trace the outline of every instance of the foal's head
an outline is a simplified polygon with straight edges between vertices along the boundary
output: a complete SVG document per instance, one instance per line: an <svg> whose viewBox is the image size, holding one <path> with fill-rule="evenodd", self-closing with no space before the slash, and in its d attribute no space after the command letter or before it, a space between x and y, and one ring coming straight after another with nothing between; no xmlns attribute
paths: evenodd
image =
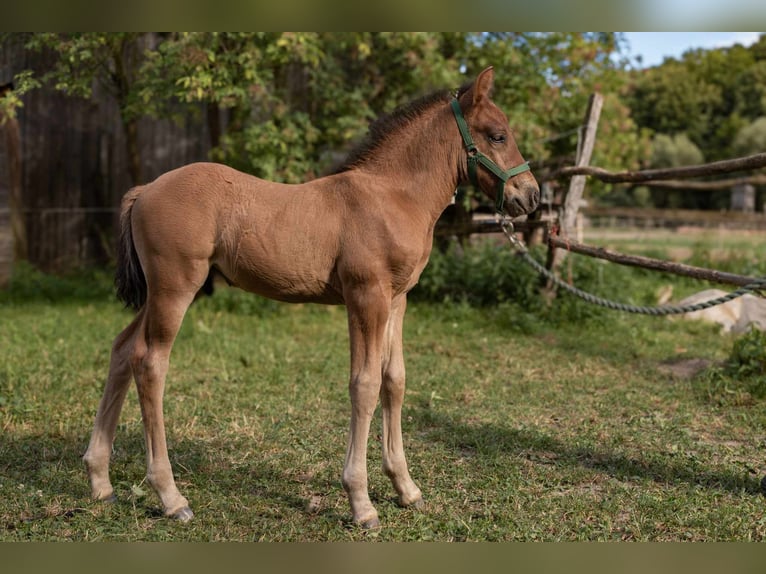
<svg viewBox="0 0 766 574"><path fill-rule="evenodd" d="M525 162L515 142L506 115L491 101L491 92L494 80L494 70L490 67L481 72L473 84L458 96L458 100L472 137L473 142L480 153L489 158L503 171L507 171L517 166L522 166ZM531 212L537 207L539 196L539 187L531 172L527 169L509 177L503 186L502 180L483 165L476 165L476 184L488 197L494 199L497 206L502 206L509 215L516 216ZM503 199L497 197L502 187ZM466 167L465 176L467 180L469 173Z"/></svg>

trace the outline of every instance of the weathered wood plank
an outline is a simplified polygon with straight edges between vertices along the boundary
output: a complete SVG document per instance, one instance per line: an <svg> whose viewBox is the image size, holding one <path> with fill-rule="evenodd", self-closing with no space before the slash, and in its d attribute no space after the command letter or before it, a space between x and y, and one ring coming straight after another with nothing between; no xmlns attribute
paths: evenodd
<svg viewBox="0 0 766 574"><path fill-rule="evenodd" d="M624 254L603 248L566 240L560 237L552 236L549 240L549 245L556 248L606 260L624 265L645 268L715 282L743 286L754 282L757 278L733 274L725 272L641 256Z"/></svg>
<svg viewBox="0 0 766 574"><path fill-rule="evenodd" d="M583 165L579 165L562 168L553 173L548 179L580 175L591 176L608 183L638 183L651 181L700 177L743 171L748 171L766 167L766 152L748 156L698 165L637 171L611 172L602 168Z"/></svg>

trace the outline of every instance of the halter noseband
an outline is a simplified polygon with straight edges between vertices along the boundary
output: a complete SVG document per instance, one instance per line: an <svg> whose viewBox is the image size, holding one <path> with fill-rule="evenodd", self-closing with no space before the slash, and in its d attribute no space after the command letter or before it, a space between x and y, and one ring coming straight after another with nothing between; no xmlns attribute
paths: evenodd
<svg viewBox="0 0 766 574"><path fill-rule="evenodd" d="M496 213L503 214L504 198L504 190L506 182L512 177L529 170L529 161L525 162L517 166L504 170L488 157L478 150L471 137L467 122L464 117L458 100L454 97L451 102L451 106L468 155L468 172L469 178L474 187L479 189L477 174L477 163L483 166L498 178L495 202Z"/></svg>

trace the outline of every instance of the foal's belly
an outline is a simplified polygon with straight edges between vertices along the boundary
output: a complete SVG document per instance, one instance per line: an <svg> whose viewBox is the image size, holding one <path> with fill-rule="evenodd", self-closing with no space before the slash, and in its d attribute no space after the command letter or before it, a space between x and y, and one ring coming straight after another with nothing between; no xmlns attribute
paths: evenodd
<svg viewBox="0 0 766 574"><path fill-rule="evenodd" d="M250 271L244 271L240 269L231 280L232 284L244 290L275 300L292 303L315 303L337 305L345 303L341 293L328 283L315 278L294 276L282 274L276 277L266 272L261 272L257 269Z"/></svg>
<svg viewBox="0 0 766 574"><path fill-rule="evenodd" d="M215 265L231 284L247 291L269 298L281 301L295 303L309 302L327 304L344 304L342 293L334 271L334 264L329 257L323 257L319 254L303 252L299 255L295 253L290 253L278 248L263 249L260 245L254 246L245 238L240 244L235 256L214 261Z"/></svg>

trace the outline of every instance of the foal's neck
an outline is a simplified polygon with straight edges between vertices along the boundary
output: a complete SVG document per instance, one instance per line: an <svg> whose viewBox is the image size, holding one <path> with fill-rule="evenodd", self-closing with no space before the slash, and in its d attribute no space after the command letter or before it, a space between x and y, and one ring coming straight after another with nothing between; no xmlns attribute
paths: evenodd
<svg viewBox="0 0 766 574"><path fill-rule="evenodd" d="M383 146L375 160L368 164L365 169L390 179L392 192L404 194L411 197L414 203L428 211L434 222L450 203L459 181L461 155L463 151L459 133L449 109L449 104L445 102L426 112L421 117L414 121L411 127L403 130L391 137L387 145Z"/></svg>

